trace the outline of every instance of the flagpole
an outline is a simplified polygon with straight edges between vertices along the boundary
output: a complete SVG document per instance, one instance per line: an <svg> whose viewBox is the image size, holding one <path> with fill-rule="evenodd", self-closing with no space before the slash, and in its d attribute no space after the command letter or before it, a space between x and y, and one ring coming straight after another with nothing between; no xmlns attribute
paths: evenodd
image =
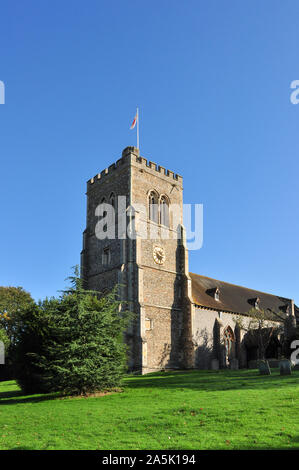
<svg viewBox="0 0 299 470"><path fill-rule="evenodd" d="M139 110L137 106L137 147L139 150Z"/></svg>

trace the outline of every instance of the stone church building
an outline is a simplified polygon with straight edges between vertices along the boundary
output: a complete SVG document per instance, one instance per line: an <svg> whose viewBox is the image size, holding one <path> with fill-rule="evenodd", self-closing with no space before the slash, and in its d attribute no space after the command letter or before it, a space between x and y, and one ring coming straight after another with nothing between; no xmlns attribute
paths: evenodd
<svg viewBox="0 0 299 470"><path fill-rule="evenodd" d="M237 315L247 320L251 308L261 309L272 313L272 325L280 321L276 318L290 317L294 325L299 311L292 300L227 283L189 272L185 231L183 225L183 181L181 176L140 156L138 148L128 146L122 153L122 157L87 182L87 213L86 228L83 234L83 249L81 255L81 276L85 280L87 288L104 292L117 284L122 301L136 314L126 334L126 340L129 346L129 368L143 373L170 368L210 368L214 359L218 361L220 367L227 367L234 361L240 367L249 367L251 362L257 359L257 344L247 339L248 334L237 326L235 320ZM114 208L113 224L115 233L112 237L106 222L108 209L100 211L99 206L106 208L106 204ZM267 349L267 356L273 360L279 355L279 337L275 337ZM127 236L123 228L122 220L118 215L121 211L121 204L125 220L134 236ZM177 208L174 215L170 209L173 205ZM99 226L103 229L99 237Z"/></svg>

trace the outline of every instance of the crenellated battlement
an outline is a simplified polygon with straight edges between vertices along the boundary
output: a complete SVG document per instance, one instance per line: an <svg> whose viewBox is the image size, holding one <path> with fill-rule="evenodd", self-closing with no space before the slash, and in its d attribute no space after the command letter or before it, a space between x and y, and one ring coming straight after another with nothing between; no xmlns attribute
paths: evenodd
<svg viewBox="0 0 299 470"><path fill-rule="evenodd" d="M122 157L112 164L107 168L103 170L92 178L87 182L88 185L92 185L96 182L114 173L116 169L117 169L129 161L135 165L140 165L140 169L144 168L145 169L153 170L169 178L171 178L178 182L182 183L182 176L171 171L139 155L139 149L130 146L125 148L122 153Z"/></svg>

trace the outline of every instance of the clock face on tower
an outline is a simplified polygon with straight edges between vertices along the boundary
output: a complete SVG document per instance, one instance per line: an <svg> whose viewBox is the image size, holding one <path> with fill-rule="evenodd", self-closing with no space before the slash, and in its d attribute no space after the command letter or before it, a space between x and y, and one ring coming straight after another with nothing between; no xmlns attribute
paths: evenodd
<svg viewBox="0 0 299 470"><path fill-rule="evenodd" d="M153 251L153 258L155 262L155 263L160 265L164 264L166 256L163 248L159 246L154 246Z"/></svg>

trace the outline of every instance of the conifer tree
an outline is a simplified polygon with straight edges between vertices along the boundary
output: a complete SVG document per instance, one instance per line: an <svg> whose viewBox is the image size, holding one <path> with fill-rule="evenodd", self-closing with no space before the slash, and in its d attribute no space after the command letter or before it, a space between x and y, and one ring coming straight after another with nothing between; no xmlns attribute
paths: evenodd
<svg viewBox="0 0 299 470"><path fill-rule="evenodd" d="M48 313L51 327L47 349L47 354L36 358L39 365L43 369L48 390L60 391L71 394L85 394L97 391L118 387L126 369L126 346L124 342L124 333L129 320L130 314L126 311L121 310L117 294L117 287L107 294L100 296L97 292L85 290L76 270L74 277L70 277L71 283L70 289L64 291L59 303L55 305L49 305Z"/></svg>
<svg viewBox="0 0 299 470"><path fill-rule="evenodd" d="M38 358L43 357L44 363L48 353L48 342L51 330L50 323L50 317L48 313L50 309L55 309L59 304L59 300L53 298L51 299L45 299L43 302L33 303L23 310L22 317L18 318L17 329L17 334L15 337L15 344L12 353L13 376L17 380L18 384L25 393L41 393L47 391L44 369L39 364Z"/></svg>
<svg viewBox="0 0 299 470"><path fill-rule="evenodd" d="M31 306L23 317L24 327L20 330L16 358L16 377L20 386L26 393L58 391L69 394L86 394L118 387L126 370L127 358L127 348L124 341L124 334L131 314L120 307L116 288L102 296L98 292L85 290L82 281L78 276L78 268L70 279L71 287L62 293L58 299L46 299L38 305Z"/></svg>

